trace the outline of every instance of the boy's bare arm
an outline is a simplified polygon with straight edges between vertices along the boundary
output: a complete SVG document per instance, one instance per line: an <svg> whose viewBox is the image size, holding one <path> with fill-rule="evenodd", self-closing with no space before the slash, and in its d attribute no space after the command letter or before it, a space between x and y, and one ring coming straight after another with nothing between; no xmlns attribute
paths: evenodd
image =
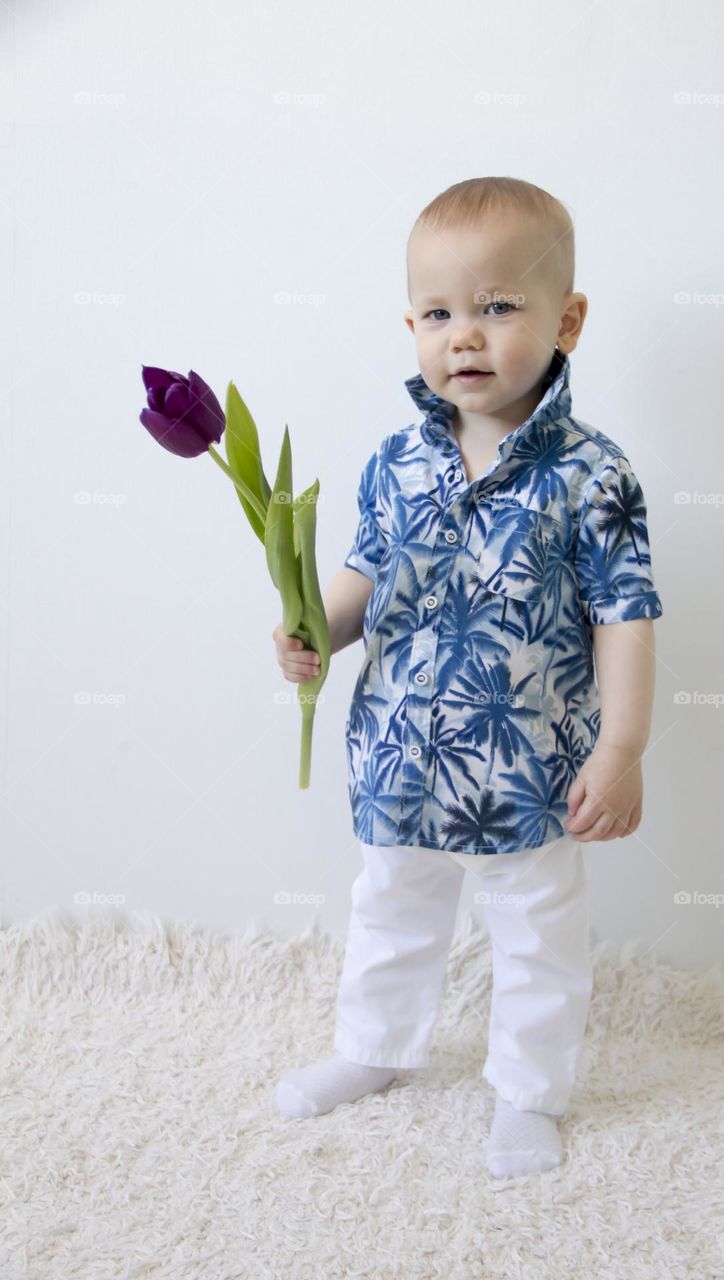
<svg viewBox="0 0 724 1280"><path fill-rule="evenodd" d="M655 656L653 619L638 619L625 622L593 625L593 643L601 709L601 724L596 746L584 762L568 792L567 799L569 817L563 820L563 826L577 841L608 840L633 834L641 820L643 800L642 756L649 737L655 678Z"/></svg>
<svg viewBox="0 0 724 1280"><path fill-rule="evenodd" d="M332 655L362 637L364 616L374 584L372 580L356 570L345 566L330 582L323 594L323 601L330 631L330 651Z"/></svg>
<svg viewBox="0 0 724 1280"><path fill-rule="evenodd" d="M655 644L653 619L644 618L618 623L594 625L593 638L596 672L601 704L601 721L599 742L642 755L649 737L655 682Z"/></svg>
<svg viewBox="0 0 724 1280"><path fill-rule="evenodd" d="M329 628L331 655L362 637L365 611L374 585L372 580L357 571L345 566L329 583L322 597ZM298 638L285 635L280 622L272 633L276 645L278 662L287 680L299 683L314 677L319 672L318 655L313 649L304 649L302 643Z"/></svg>

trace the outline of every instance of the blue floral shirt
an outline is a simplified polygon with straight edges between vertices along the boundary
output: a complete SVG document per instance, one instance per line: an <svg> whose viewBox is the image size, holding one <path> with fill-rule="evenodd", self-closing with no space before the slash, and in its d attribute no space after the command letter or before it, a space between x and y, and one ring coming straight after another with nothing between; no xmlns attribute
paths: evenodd
<svg viewBox="0 0 724 1280"><path fill-rule="evenodd" d="M404 383L425 419L386 436L363 468L358 495L360 518L354 543L344 563L374 581L363 624L364 659L353 693L345 735L354 834L363 842L383 846L410 845L475 854L502 854L542 845L563 834L567 792L599 736L600 706L593 664L592 625L662 616L662 605L653 581L644 496L625 454L610 437L571 416L570 359L555 350L540 401L530 417L500 441L497 458L480 477L468 483L452 423L455 406L432 393L419 373Z"/></svg>

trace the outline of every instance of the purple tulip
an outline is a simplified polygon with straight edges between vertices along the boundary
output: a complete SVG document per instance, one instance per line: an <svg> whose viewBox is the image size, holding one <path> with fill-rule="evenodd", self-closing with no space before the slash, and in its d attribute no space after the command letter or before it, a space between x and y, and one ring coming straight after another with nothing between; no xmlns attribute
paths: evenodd
<svg viewBox="0 0 724 1280"><path fill-rule="evenodd" d="M141 411L140 420L154 438L169 451L181 457L196 457L207 451L212 442L219 442L225 428L225 416L214 393L198 374L190 369L188 377L156 367L142 366L142 377L147 393L148 407Z"/></svg>

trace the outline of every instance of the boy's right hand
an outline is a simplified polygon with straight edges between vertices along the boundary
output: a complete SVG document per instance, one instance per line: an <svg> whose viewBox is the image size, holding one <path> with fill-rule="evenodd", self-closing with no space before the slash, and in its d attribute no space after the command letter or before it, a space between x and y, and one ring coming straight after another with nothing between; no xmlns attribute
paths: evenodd
<svg viewBox="0 0 724 1280"><path fill-rule="evenodd" d="M313 678L320 673L320 660L319 655L316 651L303 648L303 642L297 637L289 636L284 633L280 622L275 628L272 634L276 647L277 659L284 675L287 680L299 683Z"/></svg>

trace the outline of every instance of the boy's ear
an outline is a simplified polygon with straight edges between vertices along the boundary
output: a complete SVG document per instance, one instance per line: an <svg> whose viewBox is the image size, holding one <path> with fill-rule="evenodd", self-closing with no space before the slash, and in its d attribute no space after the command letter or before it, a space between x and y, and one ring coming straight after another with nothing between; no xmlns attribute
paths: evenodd
<svg viewBox="0 0 724 1280"><path fill-rule="evenodd" d="M566 306L557 340L558 346L564 354L568 354L575 350L579 340L588 309L588 300L585 294L578 292L567 295Z"/></svg>
<svg viewBox="0 0 724 1280"><path fill-rule="evenodd" d="M414 314L413 310L408 310L403 313L403 318L410 329L414 334Z"/></svg>

